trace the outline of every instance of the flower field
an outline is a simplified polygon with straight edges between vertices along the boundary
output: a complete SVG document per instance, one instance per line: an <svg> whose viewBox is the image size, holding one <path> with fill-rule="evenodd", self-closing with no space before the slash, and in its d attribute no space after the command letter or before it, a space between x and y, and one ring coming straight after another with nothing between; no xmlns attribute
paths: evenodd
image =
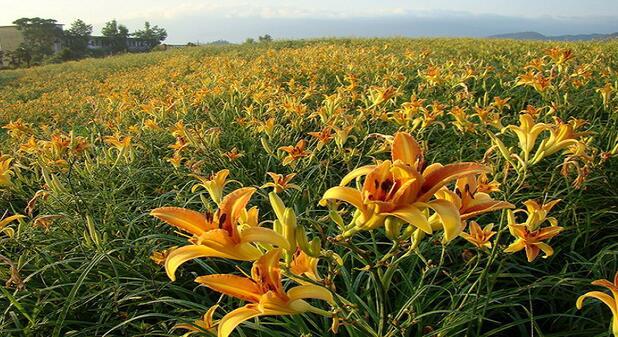
<svg viewBox="0 0 618 337"><path fill-rule="evenodd" d="M0 336L286 336L618 336L618 41L563 43L460 39L339 39L188 48L0 72L0 281Z"/></svg>

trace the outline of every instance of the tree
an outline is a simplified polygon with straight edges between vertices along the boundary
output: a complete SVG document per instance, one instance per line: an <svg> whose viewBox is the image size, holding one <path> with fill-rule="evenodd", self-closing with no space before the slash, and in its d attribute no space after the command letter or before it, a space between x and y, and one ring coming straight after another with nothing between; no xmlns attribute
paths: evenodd
<svg viewBox="0 0 618 337"><path fill-rule="evenodd" d="M160 42L164 41L168 37L166 30L157 26L152 26L147 20L144 25L144 29L135 31L132 35L133 37Z"/></svg>
<svg viewBox="0 0 618 337"><path fill-rule="evenodd" d="M127 27L121 24L118 24L115 19L106 23L102 30L102 35L107 38L110 44L111 51L115 53L122 52L127 50L127 39L129 35Z"/></svg>
<svg viewBox="0 0 618 337"><path fill-rule="evenodd" d="M144 25L144 29L135 31L132 35L133 37L153 41L159 44L167 38L167 33L165 29L157 26L151 26L147 20Z"/></svg>
<svg viewBox="0 0 618 337"><path fill-rule="evenodd" d="M23 50L19 53L23 55L30 54L27 58L33 61L38 62L51 55L55 52L54 45L62 40L63 32L61 26L57 24L57 21L53 19L44 19L37 17L33 18L22 18L14 21L13 24L17 26L17 29L22 32L24 40L20 46Z"/></svg>
<svg viewBox="0 0 618 337"><path fill-rule="evenodd" d="M79 19L72 23L70 28L65 32L65 39L70 50L73 58L79 58L83 57L87 54L88 50L88 44L93 30L92 26Z"/></svg>
<svg viewBox="0 0 618 337"><path fill-rule="evenodd" d="M258 38L259 42L265 43L272 42L273 40L272 36L268 35L270 34L266 34L263 36L259 36Z"/></svg>

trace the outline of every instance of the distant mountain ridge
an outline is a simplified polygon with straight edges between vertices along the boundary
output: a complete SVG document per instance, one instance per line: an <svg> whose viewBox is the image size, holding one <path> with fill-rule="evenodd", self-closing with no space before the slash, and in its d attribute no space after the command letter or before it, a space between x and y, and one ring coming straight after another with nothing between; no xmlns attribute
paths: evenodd
<svg viewBox="0 0 618 337"><path fill-rule="evenodd" d="M602 40L618 38L618 32L613 33L609 34L586 34L570 35L548 36L544 35L540 33L530 31L532 32L523 32L503 34L492 35L487 38L498 39L505 39L528 40L536 40L559 41L581 41L598 40Z"/></svg>

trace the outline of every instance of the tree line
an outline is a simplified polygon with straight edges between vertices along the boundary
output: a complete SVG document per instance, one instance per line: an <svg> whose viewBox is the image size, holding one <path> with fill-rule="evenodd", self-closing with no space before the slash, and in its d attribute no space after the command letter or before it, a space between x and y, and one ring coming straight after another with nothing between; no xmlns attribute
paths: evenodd
<svg viewBox="0 0 618 337"><path fill-rule="evenodd" d="M4 57L9 59L11 64L17 67L45 63L53 63L90 57L102 56L110 54L116 54L129 51L127 42L130 37L148 40L154 46L159 44L167 38L167 33L165 29L157 26L152 26L149 22L145 22L144 27L131 33L125 25L118 23L116 19L106 22L100 33L106 39L106 47L98 50L89 49L89 44L93 31L93 26L79 19L73 22L67 30L63 30L55 19L33 18L22 18L12 22L23 35L23 41L15 51L4 51L4 55L0 54L0 61ZM58 42L64 47L58 52L54 51L54 46Z"/></svg>

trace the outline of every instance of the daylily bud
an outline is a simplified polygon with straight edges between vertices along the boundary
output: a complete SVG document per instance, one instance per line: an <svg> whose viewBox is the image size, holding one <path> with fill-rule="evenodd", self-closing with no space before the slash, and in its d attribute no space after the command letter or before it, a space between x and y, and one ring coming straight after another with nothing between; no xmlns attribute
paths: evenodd
<svg viewBox="0 0 618 337"><path fill-rule="evenodd" d="M312 256L313 257L319 257L321 253L321 241L319 238L315 237L314 237L310 243L309 248L310 248L309 251L308 255Z"/></svg>
<svg viewBox="0 0 618 337"><path fill-rule="evenodd" d="M271 148L267 141L266 137L261 137L260 140L261 144L266 152L270 155L274 155L274 153Z"/></svg>
<svg viewBox="0 0 618 337"><path fill-rule="evenodd" d="M345 230L345 226L346 227L343 219L336 209L332 208L329 211L329 215L332 220L337 224L342 231Z"/></svg>
<svg viewBox="0 0 618 337"><path fill-rule="evenodd" d="M283 223L285 223L284 216L285 209L285 205L279 196L273 191L269 193L269 200L277 218Z"/></svg>
<svg viewBox="0 0 618 337"><path fill-rule="evenodd" d="M290 244L291 249L295 249L294 248L296 242L295 235L297 225L297 221L296 216L294 212L291 208L286 208L283 215L283 222L282 220L283 227L283 234Z"/></svg>
<svg viewBox="0 0 618 337"><path fill-rule="evenodd" d="M403 223L397 219L393 217L388 217L385 221L385 233L388 239L392 240L396 240L399 236L401 234L401 230Z"/></svg>

